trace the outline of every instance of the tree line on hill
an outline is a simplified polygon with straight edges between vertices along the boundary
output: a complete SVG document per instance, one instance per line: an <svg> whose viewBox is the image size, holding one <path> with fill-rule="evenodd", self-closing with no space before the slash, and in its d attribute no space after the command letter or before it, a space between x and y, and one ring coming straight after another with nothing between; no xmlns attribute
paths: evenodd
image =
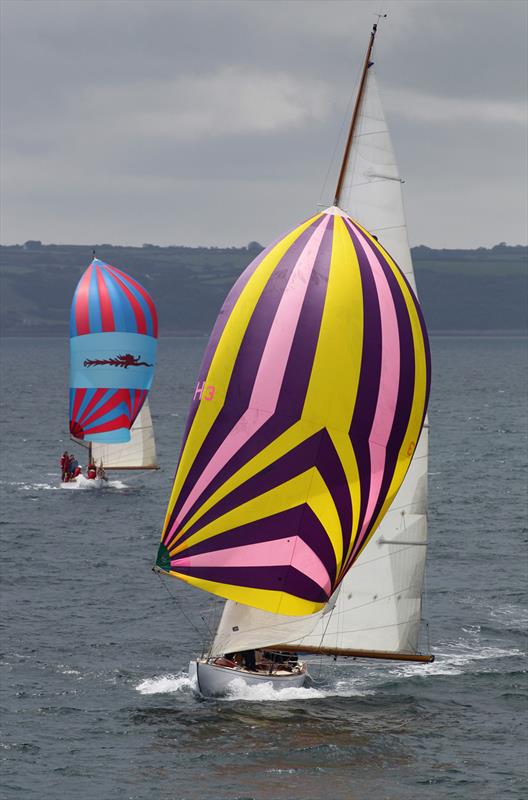
<svg viewBox="0 0 528 800"><path fill-rule="evenodd" d="M528 247L500 244L490 249L460 250L436 250L423 246L412 249L419 295L429 329L434 332L509 331L527 331L528 271L527 266ZM149 290L157 305L161 334L204 335L209 333L226 294L242 271L262 249L258 242L251 242L247 247L231 248L144 245L138 248L105 244L95 246L97 257L124 270L136 278ZM25 245L0 246L1 314L1 334L6 335L68 335L70 306L75 286L92 257L93 246L43 244L36 240L28 240Z"/></svg>

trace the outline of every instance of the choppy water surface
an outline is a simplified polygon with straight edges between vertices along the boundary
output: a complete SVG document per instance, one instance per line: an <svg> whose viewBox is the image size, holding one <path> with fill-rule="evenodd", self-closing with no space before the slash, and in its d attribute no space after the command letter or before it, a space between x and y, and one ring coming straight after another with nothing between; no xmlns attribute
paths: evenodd
<svg viewBox="0 0 528 800"><path fill-rule="evenodd" d="M190 654L201 648L211 622L208 596L176 581L160 579L151 573L189 398L206 340L162 339L159 366L151 403L159 442L160 473L122 478L104 492L69 492L58 489L57 460L67 441L67 343L59 340L4 340L1 429L2 551L2 797L11 798L233 800L238 797L259 800L388 798L392 800L423 798L526 798L528 791L521 712L527 696L524 657L528 611L526 584L526 339L507 339L433 338L434 379L431 405L430 550L428 574L428 611L435 662L432 666L345 661L312 661L313 687L273 694L265 687L249 690L239 686L226 701L201 701L192 695L186 670Z"/></svg>

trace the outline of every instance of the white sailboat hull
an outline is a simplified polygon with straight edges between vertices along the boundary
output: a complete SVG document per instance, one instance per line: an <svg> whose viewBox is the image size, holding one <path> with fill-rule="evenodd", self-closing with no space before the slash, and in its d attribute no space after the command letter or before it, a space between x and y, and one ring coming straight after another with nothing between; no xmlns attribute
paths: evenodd
<svg viewBox="0 0 528 800"><path fill-rule="evenodd" d="M74 490L72 489L95 490L100 489L109 484L107 480L99 478L91 479L87 479L84 475L80 475L75 478L67 482L61 482L60 487L64 489Z"/></svg>
<svg viewBox="0 0 528 800"><path fill-rule="evenodd" d="M219 697L227 695L232 691L234 682L242 681L249 687L265 685L271 685L273 690L279 690L287 688L299 688L305 686L308 676L304 664L301 671L289 674L285 671L271 674L264 672L260 674L239 668L233 668L215 665L204 660L196 660L190 662L189 675L196 678L196 688L203 697Z"/></svg>

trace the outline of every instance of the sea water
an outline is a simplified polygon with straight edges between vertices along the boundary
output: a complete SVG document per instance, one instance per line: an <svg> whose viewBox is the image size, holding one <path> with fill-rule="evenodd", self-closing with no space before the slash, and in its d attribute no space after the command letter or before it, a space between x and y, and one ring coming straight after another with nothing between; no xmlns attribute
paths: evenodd
<svg viewBox="0 0 528 800"><path fill-rule="evenodd" d="M198 700L187 673L189 657L206 643L222 605L193 588L151 573L189 402L206 339L162 339L151 405L157 436L161 472L119 475L119 482L97 493L59 490L59 456L67 448L83 463L83 452L67 440L67 342L56 339L5 339L2 348L1 480L2 610L1 669L2 797L125 800L343 799L386 798L391 800L527 798L528 786L522 712L527 700L525 651L528 614L526 582L526 467L527 437L526 340L519 338L432 338L433 386L430 409L430 536L426 608L435 663L431 665L312 658L312 686L274 692L267 686L249 688L239 683L225 700Z"/></svg>

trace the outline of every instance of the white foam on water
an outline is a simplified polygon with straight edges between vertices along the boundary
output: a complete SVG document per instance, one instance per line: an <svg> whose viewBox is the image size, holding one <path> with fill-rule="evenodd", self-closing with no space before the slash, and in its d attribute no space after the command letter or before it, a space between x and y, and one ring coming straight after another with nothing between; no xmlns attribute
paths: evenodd
<svg viewBox="0 0 528 800"><path fill-rule="evenodd" d="M70 675L81 676L81 672L79 670L69 667L66 665L62 664L58 664L57 667L58 671L62 674L66 675Z"/></svg>
<svg viewBox="0 0 528 800"><path fill-rule="evenodd" d="M281 702L294 700L317 699L323 698L327 696L327 692L311 687L289 687L282 689L274 689L271 681L251 686L246 683L242 678L236 678L229 684L229 694L220 699L228 701L239 701L241 700L255 702Z"/></svg>
<svg viewBox="0 0 528 800"><path fill-rule="evenodd" d="M48 483L29 483L22 481L0 481L4 485L18 487L19 490L28 491L56 490L61 487L56 485L52 485Z"/></svg>
<svg viewBox="0 0 528 800"><path fill-rule="evenodd" d="M284 702L301 700L322 699L335 696L348 697L369 695L375 693L371 690L359 689L349 681L339 681L335 686L322 688L308 687L289 687L278 690L273 688L271 681L254 686L250 686L241 678L235 678L229 686L229 694L216 699L228 702L240 701L253 702ZM136 691L143 695L162 694L172 694L184 691L197 692L196 682L186 673L180 673L176 675L168 674L145 679L135 686Z"/></svg>
<svg viewBox="0 0 528 800"><path fill-rule="evenodd" d="M83 475L79 475L75 480L65 483L61 483L60 488L70 490L87 490L92 491L97 490L118 489L116 490L129 489L128 485L119 480L112 480L102 481L98 479L93 480L85 478Z"/></svg>
<svg viewBox="0 0 528 800"><path fill-rule="evenodd" d="M503 624L507 628L515 628L524 631L528 629L528 608L511 603L503 604L490 610L490 617L494 620Z"/></svg>
<svg viewBox="0 0 528 800"><path fill-rule="evenodd" d="M177 675L168 674L145 679L138 684L135 688L138 692L144 695L161 694L170 694L184 690L193 690L193 683L187 673L181 673Z"/></svg>
<svg viewBox="0 0 528 800"><path fill-rule="evenodd" d="M523 655L522 651L515 648L509 649L494 647L481 647L465 642L459 642L448 649L445 653L435 652L435 662L427 665L409 664L403 664L390 670L390 674L401 677L421 677L426 678L430 676L447 675L457 675L469 672L471 673L495 671L485 665L479 666L475 669L476 662L480 662ZM479 649L468 649L475 646Z"/></svg>

